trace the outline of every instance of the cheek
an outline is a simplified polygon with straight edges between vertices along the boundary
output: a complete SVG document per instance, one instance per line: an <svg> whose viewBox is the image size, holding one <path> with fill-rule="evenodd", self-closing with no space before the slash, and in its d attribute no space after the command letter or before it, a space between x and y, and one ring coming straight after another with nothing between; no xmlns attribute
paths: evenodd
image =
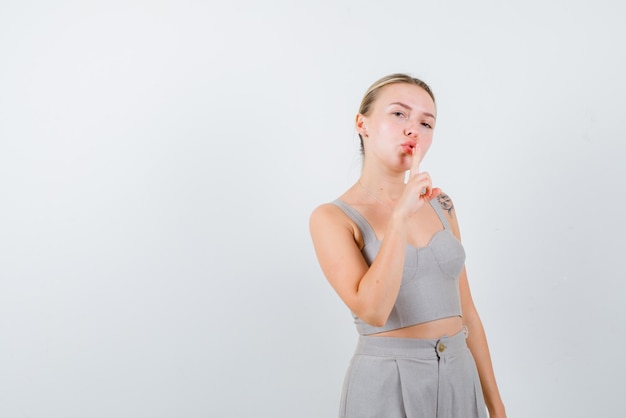
<svg viewBox="0 0 626 418"><path fill-rule="evenodd" d="M432 143L432 136L430 135L426 136L423 136L423 137L419 139L420 148L421 147L426 150L428 150L430 147Z"/></svg>
<svg viewBox="0 0 626 418"><path fill-rule="evenodd" d="M398 128L398 124L394 124L393 122L388 122L390 121L383 120L378 123L377 127L377 131L381 133L388 133L396 131L399 127Z"/></svg>

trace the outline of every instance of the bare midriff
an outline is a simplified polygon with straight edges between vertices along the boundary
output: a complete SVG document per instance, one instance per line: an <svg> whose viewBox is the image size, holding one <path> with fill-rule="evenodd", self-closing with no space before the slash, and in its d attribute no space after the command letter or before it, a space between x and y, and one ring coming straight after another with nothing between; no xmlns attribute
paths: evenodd
<svg viewBox="0 0 626 418"><path fill-rule="evenodd" d="M408 338L431 339L437 339L442 337L455 335L463 329L463 322L461 316L455 316L431 321L406 327L374 334L368 336L383 337Z"/></svg>

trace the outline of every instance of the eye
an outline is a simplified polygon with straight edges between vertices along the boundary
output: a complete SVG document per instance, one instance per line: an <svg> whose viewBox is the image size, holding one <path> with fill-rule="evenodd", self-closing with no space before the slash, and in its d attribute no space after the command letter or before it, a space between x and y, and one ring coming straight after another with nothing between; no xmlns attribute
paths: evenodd
<svg viewBox="0 0 626 418"><path fill-rule="evenodd" d="M422 125L429 129L433 129L432 125L430 123L426 122L422 122Z"/></svg>
<svg viewBox="0 0 626 418"><path fill-rule="evenodd" d="M393 115L397 117L404 117L406 116L403 112L399 111L396 111L392 112Z"/></svg>

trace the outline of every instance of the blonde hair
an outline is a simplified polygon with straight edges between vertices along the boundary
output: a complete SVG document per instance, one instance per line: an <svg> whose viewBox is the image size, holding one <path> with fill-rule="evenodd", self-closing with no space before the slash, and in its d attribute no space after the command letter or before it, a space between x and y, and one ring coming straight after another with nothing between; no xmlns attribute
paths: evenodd
<svg viewBox="0 0 626 418"><path fill-rule="evenodd" d="M371 85L366 92L361 102L359 109L359 113L366 116L370 111L373 104L378 97L380 90L384 87L391 84L405 83L406 84L416 85L426 91L435 103L435 97L430 87L424 81L406 74L400 73L396 73L384 77L378 80ZM359 133L361 152L363 154L363 139Z"/></svg>

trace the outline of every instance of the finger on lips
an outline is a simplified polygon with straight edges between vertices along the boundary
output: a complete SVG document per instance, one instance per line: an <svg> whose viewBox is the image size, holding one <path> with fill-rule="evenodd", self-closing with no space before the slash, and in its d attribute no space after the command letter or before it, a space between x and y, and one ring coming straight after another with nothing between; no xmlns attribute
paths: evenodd
<svg viewBox="0 0 626 418"><path fill-rule="evenodd" d="M415 144L417 145L413 148L412 154L413 158L411 167L410 171L411 175L417 175L419 172L419 166L421 158L420 157L419 151L420 147L419 144Z"/></svg>
<svg viewBox="0 0 626 418"><path fill-rule="evenodd" d="M432 188L432 182L428 173L419 173L419 163L420 165L422 155L419 152L420 148L418 143L412 151L413 159L409 175L417 181L425 181L428 183L419 189L419 195L426 198L431 199L439 195L442 191L438 188Z"/></svg>

